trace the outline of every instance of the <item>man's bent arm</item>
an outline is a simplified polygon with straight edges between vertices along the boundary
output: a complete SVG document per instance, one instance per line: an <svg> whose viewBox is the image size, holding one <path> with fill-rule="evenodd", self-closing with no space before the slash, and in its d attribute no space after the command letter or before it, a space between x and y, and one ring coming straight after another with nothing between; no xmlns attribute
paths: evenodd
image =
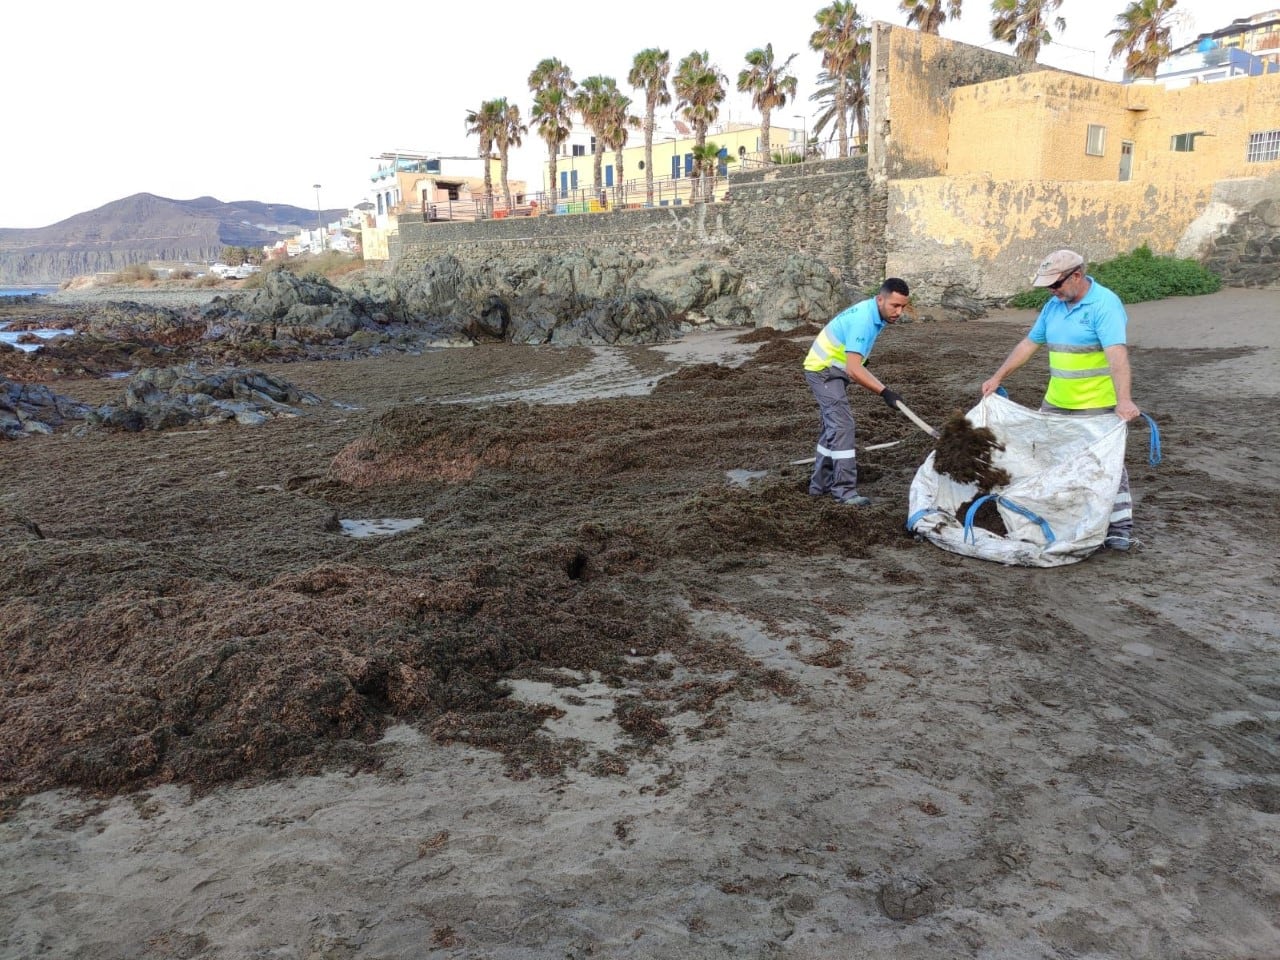
<svg viewBox="0 0 1280 960"><path fill-rule="evenodd" d="M884 388L884 384L873 374L867 368L864 363L864 358L860 353L848 352L846 360L846 370L852 380L860 386L876 394L880 393Z"/></svg>
<svg viewBox="0 0 1280 960"><path fill-rule="evenodd" d="M1131 399L1131 372L1126 345L1119 344L1103 348L1109 364L1117 398L1116 413L1126 421L1135 420L1141 412Z"/></svg>

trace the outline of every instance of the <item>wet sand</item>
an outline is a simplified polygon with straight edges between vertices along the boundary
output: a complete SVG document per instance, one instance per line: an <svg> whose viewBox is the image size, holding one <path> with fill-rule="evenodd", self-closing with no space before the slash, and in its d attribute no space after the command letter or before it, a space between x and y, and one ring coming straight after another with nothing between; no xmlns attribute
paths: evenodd
<svg viewBox="0 0 1280 960"><path fill-rule="evenodd" d="M906 488L930 441L868 394L854 396L861 444L904 441L860 457L865 512L810 500L803 487L817 419L798 367L807 339L719 331L664 349L473 348L367 361L285 364L270 371L342 405L259 427L141 435L38 438L0 445L0 635L5 653L0 836L0 958L530 957L1265 958L1280 944L1280 627L1275 608L1280 462L1273 439L1278 292L1227 291L1131 308L1135 399L1161 426L1164 462L1148 467L1146 429L1131 430L1129 459L1141 548L1050 570L1011 568L948 554L905 533ZM871 363L932 424L971 400L1033 318L1028 312L979 322L909 324L885 332ZM349 538L339 520L423 517L423 524L389 537ZM1007 383L1015 402L1039 401L1043 355ZM58 391L97 402L120 385L71 380Z"/></svg>

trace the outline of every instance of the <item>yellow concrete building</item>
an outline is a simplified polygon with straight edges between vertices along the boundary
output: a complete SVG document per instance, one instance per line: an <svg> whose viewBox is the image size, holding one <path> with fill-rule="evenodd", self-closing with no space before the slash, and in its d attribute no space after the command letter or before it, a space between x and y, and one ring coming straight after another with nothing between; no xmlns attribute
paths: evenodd
<svg viewBox="0 0 1280 960"><path fill-rule="evenodd" d="M601 168L604 198L594 195L594 163L591 132L578 125L557 158L556 209L562 213L595 211L611 204L629 207L645 206L647 202L643 132L633 130L623 150L620 175L616 151L604 151ZM657 131L653 143L654 206L688 204L694 191L694 138L687 130ZM726 124L710 129L705 140L718 146L722 161L705 187L712 196L723 195L729 174L764 161L760 125ZM772 125L770 135L771 153L800 157L803 131ZM542 176L543 196L551 197L550 162L544 159Z"/></svg>
<svg viewBox="0 0 1280 960"><path fill-rule="evenodd" d="M868 174L885 182L889 197L887 273L923 277L931 295L953 286L998 294L1025 288L1031 265L1048 249L1078 248L1091 260L1106 259L1146 243L1155 253L1191 256L1209 236L1197 222L1224 184L1280 185L1280 73L1172 88L1149 82L1122 84L1043 68L905 28L877 22L872 32L874 70ZM967 73L996 77L979 82L958 82Z"/></svg>

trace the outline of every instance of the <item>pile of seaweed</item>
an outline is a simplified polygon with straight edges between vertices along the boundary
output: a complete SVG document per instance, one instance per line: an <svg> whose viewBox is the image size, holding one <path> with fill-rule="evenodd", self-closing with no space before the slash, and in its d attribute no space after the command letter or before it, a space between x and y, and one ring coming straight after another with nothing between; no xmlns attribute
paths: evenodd
<svg viewBox="0 0 1280 960"><path fill-rule="evenodd" d="M990 428L973 426L962 411L956 410L944 424L936 448L934 465L936 470L949 476L958 483L965 484L976 483L982 492L988 492L995 488L1008 485L1010 478L1008 472L993 465L990 459L994 453L1005 449Z"/></svg>
<svg viewBox="0 0 1280 960"><path fill-rule="evenodd" d="M74 445L38 445L0 474L0 484L21 492L20 476L42 492L12 506L34 523L0 526L0 704L0 802L59 785L112 793L171 781L203 788L225 782L380 763L377 741L391 723L409 723L440 741L460 741L501 752L514 776L552 775L568 767L621 769L669 735L665 719L692 709L705 718L680 736L715 736L726 696L791 695L789 678L752 659L728 637L709 637L691 628L687 609L718 604L716 576L770 562L807 560L820 553L863 559L915 545L902 526L902 500L924 452L911 425L858 396L859 443L908 441L860 461L860 484L876 505L855 511L807 494L808 468L787 466L794 455L810 450L818 429L816 407L802 377L803 338L757 333L744 363L690 365L660 380L651 395L553 405L405 402L373 414L314 412L252 432L217 429L186 434L85 437ZM513 699L508 680L529 677L569 686L591 675L620 691L616 718L630 745L609 758L590 757L584 744L549 738L541 724L550 707ZM423 382L491 389L496 355L480 350L423 358ZM908 350L885 350L879 367L929 411L946 403ZM363 366L328 389L356 400L401 394L403 374L395 364ZM336 517L426 517L413 532L362 543L342 535ZM746 489L725 479L737 468L766 475ZM63 487L46 479L70 474L78 481Z"/></svg>
<svg viewBox="0 0 1280 960"><path fill-rule="evenodd" d="M944 424L935 451L935 469L962 484L976 484L978 489L974 497L962 504L956 511L956 519L963 523L974 504L996 488L1005 486L1011 481L1007 471L992 464L991 459L994 453L1004 450L1004 446L989 428L974 426L961 411L955 410ZM974 514L973 525L990 531L1002 537L1008 532L994 499L986 499L981 502Z"/></svg>

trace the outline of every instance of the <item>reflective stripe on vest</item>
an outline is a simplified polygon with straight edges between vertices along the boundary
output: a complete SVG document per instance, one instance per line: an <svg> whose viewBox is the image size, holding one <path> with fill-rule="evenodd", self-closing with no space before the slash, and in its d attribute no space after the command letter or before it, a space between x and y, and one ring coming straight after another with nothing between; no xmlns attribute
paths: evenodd
<svg viewBox="0 0 1280 960"><path fill-rule="evenodd" d="M1115 407L1117 400L1114 385L1110 373L1110 367L1104 351L1096 348L1061 344L1049 344L1050 377L1045 400L1054 406L1069 409Z"/></svg>
<svg viewBox="0 0 1280 960"><path fill-rule="evenodd" d="M815 339L804 361L804 369L813 372L821 372L834 364L842 368L846 366L846 352L843 346L836 343L830 338L824 328Z"/></svg>

